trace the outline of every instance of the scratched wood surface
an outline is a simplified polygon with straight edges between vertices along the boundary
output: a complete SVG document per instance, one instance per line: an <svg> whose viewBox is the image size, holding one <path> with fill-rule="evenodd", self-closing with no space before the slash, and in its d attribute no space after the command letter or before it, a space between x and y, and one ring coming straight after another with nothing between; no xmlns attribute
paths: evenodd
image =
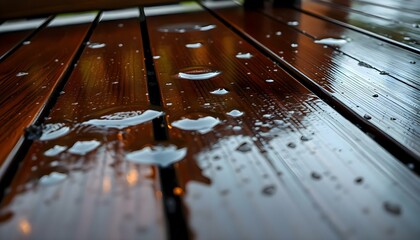
<svg viewBox="0 0 420 240"><path fill-rule="evenodd" d="M166 234L157 167L145 164L136 164L125 160L125 151L134 151L148 145L154 144L151 123L143 119L145 111L149 109L142 44L139 20L135 19L108 21L106 12L101 21L96 27L73 72L45 123L42 137L31 146L1 205L0 239L18 239L22 238L39 239L164 239Z"/></svg>
<svg viewBox="0 0 420 240"><path fill-rule="evenodd" d="M307 12L326 19L336 21L348 27L351 27L360 31L382 37L385 39L389 39L409 48L418 53L420 53L420 28L407 24L396 22L392 20L369 15L362 14L358 12L354 12L347 9L343 9L312 0L303 0L299 8Z"/></svg>
<svg viewBox="0 0 420 240"><path fill-rule="evenodd" d="M376 57L381 49L364 49L365 57L359 59L360 53L353 55L352 45L360 41L359 45L363 45L365 41L369 44L371 39L353 39L344 45L341 50L315 43L313 37L307 35L317 30L306 30L306 28L325 28L323 24L309 19L305 19L306 16L296 14L289 16L287 23L280 23L253 11L245 11L239 7L234 8L215 10L220 16L255 40L269 51L276 58L305 76L319 88L325 91L327 98L332 97L338 100L342 104L350 108L353 113L359 115L363 122L373 125L386 135L400 143L417 158L420 154L418 126L420 122L418 111L419 102L418 85L418 64L411 64L407 58L401 64L407 66L408 71L412 72L413 80L400 80L397 76L387 73L383 68L391 68L392 62L387 66L378 62L386 59ZM305 28L305 33L297 31L290 24L299 23L301 29ZM281 10L273 10L269 15L282 16ZM418 62L418 56L411 54L411 61ZM322 36L339 37L336 32L333 36L331 32ZM367 59L372 65L365 63L362 59ZM399 54L394 50L396 60ZM405 57L402 50L400 59ZM314 25L314 23L320 23L320 26ZM376 40L369 45L376 44ZM409 85L412 81L414 86ZM283 18L287 18L286 14Z"/></svg>
<svg viewBox="0 0 420 240"><path fill-rule="evenodd" d="M198 239L232 239L236 238L265 239L281 238L290 239L385 238L412 238L420 233L417 227L420 210L419 179L404 166L362 132L265 56L206 12L151 17L147 20L155 62L156 74L160 84L170 141L188 147L188 156L175 165L182 188L178 193L182 196L191 237ZM293 51L285 48L285 53Z"/></svg>
<svg viewBox="0 0 420 240"><path fill-rule="evenodd" d="M103 9L112 9L146 5L154 5L168 3L175 3L179 0L121 0L117 1L109 0L62 0L58 1L52 0L17 0L13 1L0 1L0 19L18 18L42 15L47 14L79 11L83 11Z"/></svg>
<svg viewBox="0 0 420 240"><path fill-rule="evenodd" d="M0 137L0 171L4 172L4 163L8 158L10 152L12 156L15 148L19 146L23 139L24 129L33 123L44 107L55 88L69 66L76 52L79 48L90 26L90 23L60 26L61 22L67 19L66 17L58 17L44 29L22 46L10 56L0 63L0 119L2 123L0 127L1 134Z"/></svg>

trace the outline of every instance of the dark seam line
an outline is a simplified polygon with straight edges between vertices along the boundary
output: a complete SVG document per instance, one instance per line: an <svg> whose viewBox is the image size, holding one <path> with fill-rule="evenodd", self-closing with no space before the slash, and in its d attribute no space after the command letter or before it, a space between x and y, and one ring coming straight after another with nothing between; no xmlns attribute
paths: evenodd
<svg viewBox="0 0 420 240"><path fill-rule="evenodd" d="M173 165L166 167L159 167L159 171L163 201L168 228L167 227L169 239L179 240L188 239L188 232L183 210L183 206L181 198L177 195L174 194L174 189L179 186L176 171ZM156 75L150 41L146 18L143 8L140 8L140 21L142 36L144 51L145 61L147 76L147 83L150 102L153 106L162 107L162 98L158 81ZM166 121L164 117L161 117L153 120L153 131L155 140L160 142L169 140Z"/></svg>

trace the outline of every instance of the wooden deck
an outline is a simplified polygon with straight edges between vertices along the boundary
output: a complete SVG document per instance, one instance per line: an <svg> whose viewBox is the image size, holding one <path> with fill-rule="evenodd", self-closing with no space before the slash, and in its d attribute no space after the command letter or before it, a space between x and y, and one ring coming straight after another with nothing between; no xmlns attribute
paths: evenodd
<svg viewBox="0 0 420 240"><path fill-rule="evenodd" d="M207 1L200 4L194 2L146 7L54 15L20 20L7 20L3 9L0 14L0 60L0 201L0 239L417 239L420 234L420 127L420 39L420 2L413 0L384 1L372 0L304 0L293 8L274 8L268 2L264 8L247 10L233 1ZM26 15L23 10L9 15L15 17Z"/></svg>

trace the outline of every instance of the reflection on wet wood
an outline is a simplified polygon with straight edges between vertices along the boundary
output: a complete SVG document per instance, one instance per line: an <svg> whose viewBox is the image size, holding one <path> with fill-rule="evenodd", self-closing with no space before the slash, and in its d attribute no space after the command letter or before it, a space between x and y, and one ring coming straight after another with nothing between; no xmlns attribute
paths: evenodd
<svg viewBox="0 0 420 240"><path fill-rule="evenodd" d="M150 122L142 118L143 114L149 107L139 21L133 20L102 21L98 24L66 85L47 119L42 137L33 143L2 203L0 213L0 236L5 239L15 239L27 236L34 239L165 239L165 221L161 204L161 194L156 166L130 163L125 156L127 151L138 150L153 143L152 127Z"/></svg>
<svg viewBox="0 0 420 240"><path fill-rule="evenodd" d="M411 25L394 22L394 21L362 14L331 6L312 0L303 0L299 8L310 13L322 18L339 22L345 25L345 26L364 31L364 33L370 33L375 34L384 38L393 40L401 46L405 46L420 54L420 33L419 29Z"/></svg>
<svg viewBox="0 0 420 240"><path fill-rule="evenodd" d="M351 0L349 4L345 4L346 6L351 5L370 5L383 7L397 10L401 12L410 12L415 13L419 11L420 11L420 3L416 0ZM346 0L334 0L334 2L339 2L343 5Z"/></svg>
<svg viewBox="0 0 420 240"><path fill-rule="evenodd" d="M373 65L368 64L346 53L352 48L351 43L343 45L343 51L337 50L333 47L324 47L324 44L318 44L310 37L293 29L290 25L307 25L312 28L319 28L311 22L301 21L299 15L292 17L293 21L283 24L273 20L256 12L246 11L239 7L225 10L215 10L219 15L240 30L247 34L270 52L275 58L296 70L312 82L316 83L316 87L325 91L327 96L339 100L341 104L349 108L368 124L372 124L393 139L399 142L416 156L420 156L419 137L415 129L420 121L417 107L419 103L418 88L405 84L383 70L377 65L375 61L384 61L384 59L369 60ZM378 50L372 49L365 49L365 55L373 57ZM414 65L410 69L417 74L416 64L407 64ZM277 15L273 10L273 15Z"/></svg>
<svg viewBox="0 0 420 240"><path fill-rule="evenodd" d="M47 102L52 93L65 72L68 68L76 52L79 48L84 38L88 31L90 23L67 26L54 26L50 25L41 31L28 42L21 46L17 51L0 63L0 119L2 123L0 126L0 146L0 166L1 166L18 142L22 140L24 129L34 122ZM51 23L58 23L60 17Z"/></svg>
<svg viewBox="0 0 420 240"><path fill-rule="evenodd" d="M42 15L56 13L93 10L100 10L120 8L124 8L143 5L153 5L180 2L177 0L121 0L117 1L111 0L62 0L58 1L52 0L8 0L0 2L0 19L17 18Z"/></svg>
<svg viewBox="0 0 420 240"><path fill-rule="evenodd" d="M295 239L315 238L324 239L349 238L409 238L420 234L417 224L420 212L420 180L404 166L297 81L270 60L207 13L160 16L148 18L148 27L168 125L170 141L188 147L187 157L175 165L183 189L173 189L183 197L191 235L198 239L270 239L274 238ZM283 53L288 57L296 57L286 39ZM290 41L304 38L296 34ZM259 29L264 24L254 23ZM293 62L300 64L300 59Z"/></svg>

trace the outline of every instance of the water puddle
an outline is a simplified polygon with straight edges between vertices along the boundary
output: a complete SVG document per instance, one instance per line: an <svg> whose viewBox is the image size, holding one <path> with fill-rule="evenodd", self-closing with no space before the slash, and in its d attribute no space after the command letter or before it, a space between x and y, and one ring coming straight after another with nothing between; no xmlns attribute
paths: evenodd
<svg viewBox="0 0 420 240"><path fill-rule="evenodd" d="M107 45L104 43L89 43L88 46L88 48L95 49L103 48Z"/></svg>
<svg viewBox="0 0 420 240"><path fill-rule="evenodd" d="M218 88L220 89L217 89L213 91L209 92L212 94L217 95L224 95L230 92L228 91L227 90L223 88Z"/></svg>
<svg viewBox="0 0 420 240"><path fill-rule="evenodd" d="M203 44L199 42L197 43L192 43L184 45L188 48L190 48L194 49L202 47L203 45Z"/></svg>
<svg viewBox="0 0 420 240"><path fill-rule="evenodd" d="M67 177L67 175L62 173L57 172L53 172L51 173L43 176L39 179L39 183L46 186L51 185L64 181Z"/></svg>
<svg viewBox="0 0 420 240"><path fill-rule="evenodd" d="M90 140L92 141L79 141L75 143L72 147L68 149L68 152L78 155L84 155L94 150L99 146L100 146L100 142L95 140Z"/></svg>
<svg viewBox="0 0 420 240"><path fill-rule="evenodd" d="M158 29L160 32L173 33L181 33L199 31L208 31L216 28L216 25L212 24L196 24L188 23L184 23L182 24L177 24L169 25L162 27Z"/></svg>
<svg viewBox="0 0 420 240"><path fill-rule="evenodd" d="M227 113L227 115L234 117L239 117L243 115L244 113L236 109L234 109Z"/></svg>
<svg viewBox="0 0 420 240"><path fill-rule="evenodd" d="M173 144L168 146L148 146L143 148L143 149L126 154L127 160L134 163L143 164L150 164L162 166L162 167L166 167L181 160L186 156L187 152L187 148L179 148Z"/></svg>
<svg viewBox="0 0 420 240"><path fill-rule="evenodd" d="M182 130L193 131L197 131L200 133L204 134L210 132L212 129L214 127L220 123L222 122L217 118L211 117L212 116L207 116L197 119L189 119L187 118L172 122L171 126L178 128Z"/></svg>
<svg viewBox="0 0 420 240"><path fill-rule="evenodd" d="M58 145L55 145L54 147L44 152L44 155L48 157L51 157L56 156L61 153L67 149L67 147Z"/></svg>
<svg viewBox="0 0 420 240"><path fill-rule="evenodd" d="M314 42L318 44L334 46L342 46L346 44L348 40L342 39L326 38L325 39L315 40Z"/></svg>
<svg viewBox="0 0 420 240"><path fill-rule="evenodd" d="M183 69L178 73L178 77L182 79L193 80L205 80L216 77L217 76L221 74L221 72L207 67L191 67Z"/></svg>
<svg viewBox="0 0 420 240"><path fill-rule="evenodd" d="M249 59L253 57L254 56L250 53L244 53L238 52L240 53L236 54L236 58L241 59Z"/></svg>
<svg viewBox="0 0 420 240"><path fill-rule="evenodd" d="M58 138L63 136L69 133L71 128L62 123L56 123L54 124L48 124L44 126L43 132L41 137L40 138L41 141L46 141Z"/></svg>
<svg viewBox="0 0 420 240"><path fill-rule="evenodd" d="M110 115L103 116L99 119L93 119L82 123L82 125L91 125L99 127L123 129L132 126L138 125L147 122L164 115L164 113L159 111L151 110L147 110L143 112L138 111L122 112L115 113Z"/></svg>

